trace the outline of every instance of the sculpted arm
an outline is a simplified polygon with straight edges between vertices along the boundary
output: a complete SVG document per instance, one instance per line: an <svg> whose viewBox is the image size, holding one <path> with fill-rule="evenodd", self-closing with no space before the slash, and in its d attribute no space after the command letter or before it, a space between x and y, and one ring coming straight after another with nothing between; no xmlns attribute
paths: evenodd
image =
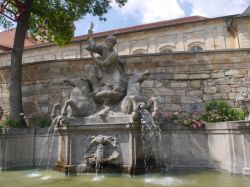
<svg viewBox="0 0 250 187"><path fill-rule="evenodd" d="M118 59L118 55L117 52L114 51L112 52L107 56L106 57L104 60L100 59L99 59L93 55L92 54L92 59L99 65L103 67L107 67L112 66L112 65L117 63Z"/></svg>
<svg viewBox="0 0 250 187"><path fill-rule="evenodd" d="M63 82L65 84L73 87L77 87L76 86L74 82L69 80L70 79L64 79Z"/></svg>

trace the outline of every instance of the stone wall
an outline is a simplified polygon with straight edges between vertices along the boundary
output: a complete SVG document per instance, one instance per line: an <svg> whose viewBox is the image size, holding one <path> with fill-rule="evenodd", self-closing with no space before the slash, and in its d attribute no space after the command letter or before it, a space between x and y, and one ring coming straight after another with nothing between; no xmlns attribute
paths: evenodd
<svg viewBox="0 0 250 187"><path fill-rule="evenodd" d="M137 71L143 71L148 70L152 73L149 80L144 81L142 85L146 96L157 96L162 111L198 111L202 110L206 101L214 99L220 99L228 101L230 105L237 105L236 98L239 94L250 90L250 50L228 50L226 51L211 51L195 53L190 52L169 54L150 54L144 55L124 56L126 63L126 73L131 74ZM27 116L33 113L46 113L51 112L52 105L56 103L62 103L69 98L70 87L60 84L65 77L69 78L73 78L86 75L84 68L86 64L93 63L91 59L69 59L65 60L44 61L39 63L27 64L23 65L23 101L24 111ZM3 106L5 112L8 111L8 93L9 67L0 68L0 105Z"/></svg>
<svg viewBox="0 0 250 187"><path fill-rule="evenodd" d="M161 146L162 160L166 167L175 168L202 168L221 169L236 174L250 175L250 152L249 148L250 144L250 130L249 125L250 121L240 121L238 122L226 122L211 124L206 124L205 129L197 129L187 128L180 126L173 126L165 124L161 124L162 136L162 142ZM58 135L56 133L52 149L51 147L52 137L52 132L49 136L49 141L44 142L47 136L48 138L47 129L38 129L32 128L30 129L0 129L0 170L23 166L30 167L38 167L41 159L42 158L41 166L47 166L48 164L49 153L51 149L50 161L50 165L54 166L57 160L58 154ZM72 150L77 149L77 157L82 158L82 153L86 148L87 145L83 144L83 137L87 136L103 134L116 135L119 143L123 142L122 148L123 146L128 144L129 140L125 138L130 134L125 130L121 130L119 125L109 125L108 130L101 130L103 126L102 124L100 128L87 127L88 130L81 131L73 131L74 133L73 139L78 139L72 147ZM129 155L132 147L126 146L125 150L121 150L122 156ZM140 130L133 133L136 133L140 138ZM44 146L43 155L41 153ZM104 125L106 129L108 127ZM140 150L140 147L136 148Z"/></svg>
<svg viewBox="0 0 250 187"><path fill-rule="evenodd" d="M57 159L58 145L58 139L56 133L52 144L52 134L47 134L48 129L46 128L43 129L39 128L32 128L28 129L0 129L0 170L8 169L12 168L21 167L36 167L38 166L45 167L49 165L54 165ZM50 162L48 159L50 156Z"/></svg>
<svg viewBox="0 0 250 187"><path fill-rule="evenodd" d="M109 32L116 35L117 39L117 50L120 55L129 55L141 53L146 53L150 54L155 53L163 53L170 50L173 52L188 51L195 46L199 46L203 48L203 50L220 50L229 49L250 48L250 26L249 21L250 17L246 17L234 19L233 24L236 33L233 34L228 31L227 17L220 17L222 18L206 19L201 21L183 24L166 26L140 31L136 30L126 33L117 34L116 30ZM71 43L65 47L61 47L47 43L30 48L24 50L23 59L23 63L25 64L50 60L81 58L89 58L89 52L85 49L87 45L86 38L82 37L78 37ZM6 66L10 66L10 52L3 53L0 53L0 67ZM97 44L103 44L106 37L105 33L99 33L100 37L96 38Z"/></svg>

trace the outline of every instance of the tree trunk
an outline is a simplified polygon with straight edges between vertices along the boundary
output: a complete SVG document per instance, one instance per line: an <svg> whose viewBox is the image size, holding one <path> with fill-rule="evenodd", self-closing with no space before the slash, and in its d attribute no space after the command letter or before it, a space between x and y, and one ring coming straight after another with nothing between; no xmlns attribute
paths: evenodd
<svg viewBox="0 0 250 187"><path fill-rule="evenodd" d="M26 9L24 13L17 22L17 24L14 42L12 51L11 56L11 60L10 79L9 100L9 104L10 108L9 115L10 118L21 122L21 118L20 113L23 113L22 102L22 60L24 45L24 43L28 29L28 24L32 6L32 0L25 0L24 3L25 3L25 7Z"/></svg>

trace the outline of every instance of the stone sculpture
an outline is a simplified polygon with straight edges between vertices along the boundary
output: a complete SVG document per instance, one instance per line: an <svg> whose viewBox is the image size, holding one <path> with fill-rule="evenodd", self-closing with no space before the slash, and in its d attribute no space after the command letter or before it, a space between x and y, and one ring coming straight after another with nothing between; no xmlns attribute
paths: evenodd
<svg viewBox="0 0 250 187"><path fill-rule="evenodd" d="M91 100L92 87L90 83L87 79L82 78L78 78L73 81L67 80L69 79L64 79L63 82L64 83L74 88L71 90L70 99L66 101L63 107L60 103L55 104L52 109L51 118L54 119L57 115L61 115L65 117L67 116L70 117L84 117L88 116L92 114L96 111L96 107L94 102Z"/></svg>
<svg viewBox="0 0 250 187"><path fill-rule="evenodd" d="M97 174L102 167L110 166L110 168L119 168L131 172L135 171L136 167L145 167L149 170L152 165L149 163L153 156L158 164L159 158L154 155L158 153L158 145L154 145L160 141L160 131L153 119L157 118L158 110L158 103L155 97L148 98L143 94L143 90L141 86L142 82L149 77L149 72L136 73L128 79L124 72L124 62L120 58L114 48L117 41L114 36L108 36L104 45L96 45L95 41L90 36L93 32L93 24L89 31L88 44L86 49L89 51L94 63L86 65L85 68L87 74L86 78L79 78L73 81L65 80L64 82L73 87L71 94L70 99L66 101L63 107L59 104L54 105L52 113L52 126L56 126L60 135L59 140L60 153L57 164L57 169L69 173L75 170L79 172L91 171L94 166ZM101 131L107 135L92 136L88 144L83 158L78 149L82 145L79 145L87 134L86 132L95 133ZM121 133L125 135L127 139L125 142L123 138L120 138L122 149L114 136L109 136L110 132L115 133L117 137ZM137 142L141 142L142 148L136 148ZM135 135L140 129L141 137ZM142 160L141 155L144 155L146 159ZM124 150L130 150L125 154ZM98 53L99 57L94 56ZM84 161L81 165L82 158ZM73 144L73 149L70 148ZM152 146L155 149L151 150Z"/></svg>
<svg viewBox="0 0 250 187"><path fill-rule="evenodd" d="M126 95L122 102L121 107L121 111L126 114L132 114L134 120L138 120L139 109L146 108L150 111L153 118L156 118L158 114L158 104L157 99L156 97L152 97L148 99L144 96L143 91L141 85L144 80L149 76L149 72L147 70L146 72L134 74L129 80L128 82L128 86Z"/></svg>
<svg viewBox="0 0 250 187"><path fill-rule="evenodd" d="M96 136L92 136L88 144L88 147L85 152L84 159L84 166L80 165L81 170L84 170L94 165L97 172L100 170L102 164L105 163L109 163L115 160L119 159L120 153L120 147L118 143L116 138L112 136L107 136L100 135Z"/></svg>
<svg viewBox="0 0 250 187"><path fill-rule="evenodd" d="M101 116L106 116L113 111L122 113L125 115L132 115L134 120L139 120L139 108L145 108L152 114L153 118L156 118L158 113L158 108L157 99L154 97L147 99L143 94L141 86L142 82L150 75L148 71L141 73L136 73L128 80L124 72L124 62L118 55L114 48L117 42L115 37L111 35L106 38L105 45L96 45L94 39L90 37L93 32L93 23L88 33L88 44L86 48L90 53L91 56L95 63L86 65L85 67L87 75L87 78L79 78L72 81L65 79L63 82L73 87L71 92L70 99L66 101L63 107L59 104L55 104L52 111L51 118L53 119L57 116L61 116L61 118L58 117L57 120L67 117L86 117L90 116L94 117ZM99 57L95 57L94 53L100 55Z"/></svg>
<svg viewBox="0 0 250 187"><path fill-rule="evenodd" d="M114 36L111 35L106 38L105 45L96 45L95 41L90 37L88 39L88 45L86 49L89 51L92 58L95 62L95 65L90 64L84 67L88 73L88 78L92 84L94 90L92 98L97 103L104 103L104 110L99 114L105 114L110 109L110 105L114 103L118 102L124 97L126 93L127 83L126 77L124 71L124 61L121 60L118 55L114 48L117 42ZM100 55L100 58L95 57L94 53ZM92 28L89 30L89 34L93 33Z"/></svg>

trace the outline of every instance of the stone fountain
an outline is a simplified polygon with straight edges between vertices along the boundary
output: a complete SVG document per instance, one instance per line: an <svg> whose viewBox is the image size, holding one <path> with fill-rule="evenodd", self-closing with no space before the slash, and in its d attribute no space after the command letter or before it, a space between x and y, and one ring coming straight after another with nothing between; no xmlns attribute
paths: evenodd
<svg viewBox="0 0 250 187"><path fill-rule="evenodd" d="M146 169L157 168L158 158L156 158L158 154L155 150L155 143L160 141L160 130L156 121L154 120L158 118L158 112L157 99L153 97L148 99L143 94L141 86L142 82L151 74L148 71L134 74L129 79L124 72L124 62L118 55L114 48L116 41L115 36L108 36L104 46L97 46L91 36L93 27L89 30L88 45L87 49L95 63L91 64L85 66L87 77L81 77L73 80L65 79L62 83L72 86L70 98L62 105L58 103L54 105L51 117L59 133L58 158L56 165L56 169L67 174L82 172L96 171L123 172L132 174L142 172ZM152 146L149 146L152 138L154 141ZM94 53L101 55L97 58Z"/></svg>

